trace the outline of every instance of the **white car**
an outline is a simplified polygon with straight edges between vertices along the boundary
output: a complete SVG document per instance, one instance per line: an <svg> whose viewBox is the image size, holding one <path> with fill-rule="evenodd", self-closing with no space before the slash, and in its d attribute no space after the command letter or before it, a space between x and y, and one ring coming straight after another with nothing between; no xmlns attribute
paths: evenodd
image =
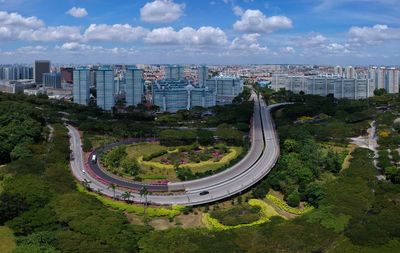
<svg viewBox="0 0 400 253"><path fill-rule="evenodd" d="M83 172L81 173L86 174L86 171L84 170L81 171Z"/></svg>

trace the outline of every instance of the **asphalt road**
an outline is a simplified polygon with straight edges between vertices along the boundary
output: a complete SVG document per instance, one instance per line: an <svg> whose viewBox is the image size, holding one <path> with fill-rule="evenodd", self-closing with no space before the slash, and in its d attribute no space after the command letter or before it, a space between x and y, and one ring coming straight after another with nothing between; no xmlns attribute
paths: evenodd
<svg viewBox="0 0 400 253"><path fill-rule="evenodd" d="M238 163L220 173L201 179L190 181L174 183L170 183L167 185L145 185L149 190L158 191L162 191L166 190L178 192L167 195L153 193L147 196L148 203L162 205L171 205L175 204L184 205L198 205L212 202L223 199L241 192L255 184L268 174L275 164L279 156L279 141L270 112L275 107L285 105L279 104L268 106L254 94L252 96L255 102L252 130L251 147L246 156ZM72 152L74 159L71 160L71 168L74 175L79 181L88 180L91 188L95 191L99 191L103 194L112 197L114 193L109 187L110 183L120 186L114 191L118 199L128 188L134 190L140 189L143 185L142 183L123 180L112 176L99 169L84 167L91 163L83 155L80 136L78 130L72 126L68 125ZM142 203L146 200L137 193L133 192L133 201ZM210 192L204 196L199 194L205 191Z"/></svg>

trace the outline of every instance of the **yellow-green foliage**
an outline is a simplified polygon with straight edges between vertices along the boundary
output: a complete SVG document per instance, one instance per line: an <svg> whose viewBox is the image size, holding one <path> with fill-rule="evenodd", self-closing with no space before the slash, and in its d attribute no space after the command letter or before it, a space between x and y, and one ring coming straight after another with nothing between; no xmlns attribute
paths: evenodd
<svg viewBox="0 0 400 253"><path fill-rule="evenodd" d="M93 192L88 192L84 187L79 184L77 184L78 191L88 194L93 196L105 205L114 209L120 210L121 211L130 213L134 213L138 215L144 215L144 206L137 204L129 204L124 202L111 199ZM161 207L159 208L147 207L146 212L147 217L167 217L172 218L180 214L184 207L177 205L173 205L170 209Z"/></svg>
<svg viewBox="0 0 400 253"><path fill-rule="evenodd" d="M197 168L213 166L222 166L228 163L232 160L236 158L237 158L241 151L240 148L234 147L229 149L229 153L222 157L219 161L215 162L211 160L205 161L198 163L189 163L179 166L182 168L197 169ZM143 156L138 157L138 163L141 165L162 169L174 169L174 165L168 164L163 164L159 162L149 161L145 161L143 160Z"/></svg>
<svg viewBox="0 0 400 253"><path fill-rule="evenodd" d="M266 198L279 208L289 213L297 215L300 215L305 213L308 212L314 208L312 206L308 206L306 205L304 209L294 208L289 206L287 203L280 199L270 194L268 194Z"/></svg>
<svg viewBox="0 0 400 253"><path fill-rule="evenodd" d="M210 217L212 216L208 213L204 213L202 219L202 221L208 228L216 230L226 230L252 226L262 224L269 221L272 216L279 216L279 214L269 205L263 201L261 200L256 199L252 199L250 200L249 200L248 204L252 206L257 206L261 208L260 213L260 219L251 223L245 224L241 224L233 226L229 226L221 224L217 219Z"/></svg>
<svg viewBox="0 0 400 253"><path fill-rule="evenodd" d="M389 137L391 132L389 131L391 130L385 129L378 131L378 133L379 137L384 138L385 138Z"/></svg>
<svg viewBox="0 0 400 253"><path fill-rule="evenodd" d="M302 123L315 119L313 117L307 116L302 116L298 118L298 121Z"/></svg>
<svg viewBox="0 0 400 253"><path fill-rule="evenodd" d="M9 227L0 226L0 252L3 253L8 253L12 252L16 245L15 240L15 238L11 229L7 228Z"/></svg>

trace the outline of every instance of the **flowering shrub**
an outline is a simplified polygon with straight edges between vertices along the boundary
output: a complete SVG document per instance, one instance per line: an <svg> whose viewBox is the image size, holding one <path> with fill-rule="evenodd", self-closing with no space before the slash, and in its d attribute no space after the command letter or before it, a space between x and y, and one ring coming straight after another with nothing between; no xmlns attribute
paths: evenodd
<svg viewBox="0 0 400 253"><path fill-rule="evenodd" d="M306 204L304 209L294 208L289 206L287 203L280 199L270 194L269 194L265 197L269 200L275 205L279 208L287 212L292 214L299 215L303 214L313 209L313 207Z"/></svg>

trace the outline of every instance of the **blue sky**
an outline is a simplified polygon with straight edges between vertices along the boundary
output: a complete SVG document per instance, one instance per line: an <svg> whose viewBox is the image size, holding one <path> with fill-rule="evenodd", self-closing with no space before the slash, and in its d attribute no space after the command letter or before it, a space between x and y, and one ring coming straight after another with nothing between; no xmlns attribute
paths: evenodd
<svg viewBox="0 0 400 253"><path fill-rule="evenodd" d="M0 0L0 63L21 63L30 62L36 59L49 59L57 63L198 63L210 64L287 63L368 65L372 64L399 65L400 53L400 0L198 0L121 0L117 1L97 0Z"/></svg>

